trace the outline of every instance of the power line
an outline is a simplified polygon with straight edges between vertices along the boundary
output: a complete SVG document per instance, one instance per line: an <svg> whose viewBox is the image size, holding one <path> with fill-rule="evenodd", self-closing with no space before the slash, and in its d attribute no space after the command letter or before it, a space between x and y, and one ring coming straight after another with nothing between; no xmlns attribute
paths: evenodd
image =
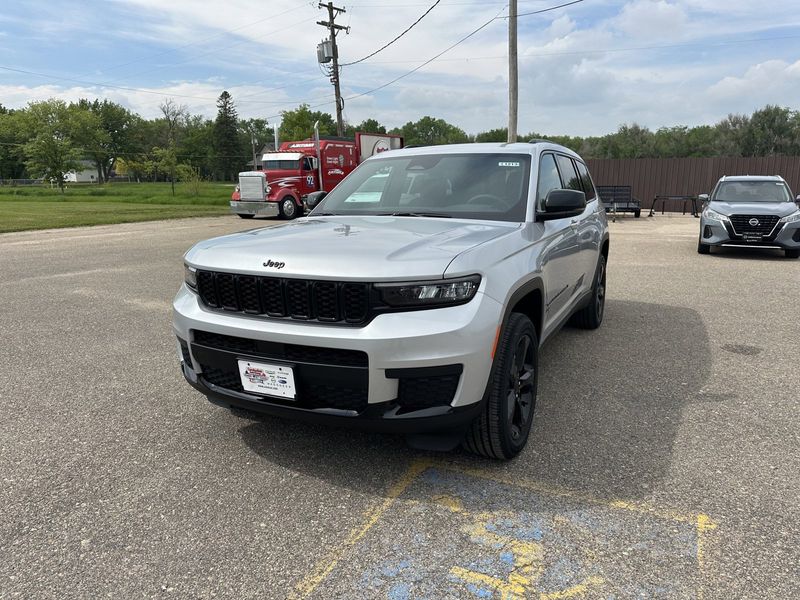
<svg viewBox="0 0 800 600"><path fill-rule="evenodd" d="M436 0L423 14L406 29L393 39L377 50L366 56L358 60L339 65L343 67L353 65L364 61L374 56L390 46L401 38L415 26L437 6L442 0Z"/></svg>
<svg viewBox="0 0 800 600"><path fill-rule="evenodd" d="M481 31L497 20L506 18L499 16L505 11L508 6L504 6L496 15L466 35L431 58L425 61L413 69L381 85L361 93L344 98L344 100L353 100L368 95L386 88L418 71ZM536 12L538 14L558 9L570 4L574 4L584 0L574 0L570 3L550 7ZM325 102L309 106L309 108L316 108L329 105L332 102ZM278 114L267 117L267 119L278 118L282 115Z"/></svg>
<svg viewBox="0 0 800 600"><path fill-rule="evenodd" d="M585 1L583 0L574 0L560 5L538 10L518 14L517 17L521 17L539 14L547 12L572 5ZM500 17L503 18L509 18L507 17Z"/></svg>

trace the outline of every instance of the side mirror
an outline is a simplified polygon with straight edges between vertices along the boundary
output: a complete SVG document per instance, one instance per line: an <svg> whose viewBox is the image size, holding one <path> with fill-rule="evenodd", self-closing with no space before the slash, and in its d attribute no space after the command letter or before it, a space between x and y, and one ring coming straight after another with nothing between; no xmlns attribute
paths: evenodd
<svg viewBox="0 0 800 600"><path fill-rule="evenodd" d="M546 220L564 218L575 216L583 212L586 206L586 202L585 193L581 191L565 189L556 189L549 192L544 203L544 212L539 215L542 219Z"/></svg>
<svg viewBox="0 0 800 600"><path fill-rule="evenodd" d="M317 191L309 193L306 197L306 204L309 209L313 209L323 200L327 193L326 191Z"/></svg>
<svg viewBox="0 0 800 600"><path fill-rule="evenodd" d="M698 197L699 200L704 203L709 201L709 194L699 194Z"/></svg>
<svg viewBox="0 0 800 600"><path fill-rule="evenodd" d="M797 195L795 200L799 205L800 203L800 195Z"/></svg>

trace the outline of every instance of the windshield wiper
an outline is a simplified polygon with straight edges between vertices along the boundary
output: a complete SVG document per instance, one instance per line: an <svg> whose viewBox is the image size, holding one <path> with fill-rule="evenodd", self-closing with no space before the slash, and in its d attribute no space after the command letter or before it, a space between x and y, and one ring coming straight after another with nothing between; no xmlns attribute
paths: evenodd
<svg viewBox="0 0 800 600"><path fill-rule="evenodd" d="M429 212L394 212L392 213L378 213L377 217L378 216L386 216L409 217L432 217L447 218L451 218L451 215L443 213Z"/></svg>

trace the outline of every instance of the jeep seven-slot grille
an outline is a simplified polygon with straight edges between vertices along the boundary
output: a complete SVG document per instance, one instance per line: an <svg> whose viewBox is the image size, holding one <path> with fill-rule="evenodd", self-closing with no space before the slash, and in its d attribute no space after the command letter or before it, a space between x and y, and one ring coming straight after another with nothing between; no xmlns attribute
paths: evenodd
<svg viewBox="0 0 800 600"><path fill-rule="evenodd" d="M737 235L750 234L757 234L763 236L769 236L777 223L780 217L772 215L731 215L730 218L734 231ZM749 222L753 220L755 224Z"/></svg>
<svg viewBox="0 0 800 600"><path fill-rule="evenodd" d="M361 324L368 319L370 304L370 285L361 283L320 281L244 275L197 270L197 289L202 303L211 308L275 318L286 318L334 323Z"/></svg>

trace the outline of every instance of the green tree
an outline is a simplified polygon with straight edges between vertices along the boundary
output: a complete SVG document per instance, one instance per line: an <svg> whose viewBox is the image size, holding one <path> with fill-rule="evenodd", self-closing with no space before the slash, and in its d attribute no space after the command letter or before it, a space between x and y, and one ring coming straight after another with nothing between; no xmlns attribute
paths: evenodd
<svg viewBox="0 0 800 600"><path fill-rule="evenodd" d="M165 147L154 147L152 150L152 160L148 161L149 165L158 172L169 178L172 183L172 194L174 197L174 183L177 177L178 161L174 145Z"/></svg>
<svg viewBox="0 0 800 600"><path fill-rule="evenodd" d="M30 103L26 111L24 120L31 137L23 146L28 172L35 177L42 177L57 183L61 192L64 192L64 177L67 172L79 169L82 152L78 149L72 136L80 127L81 116L76 111L71 111L63 101L53 99L44 101Z"/></svg>
<svg viewBox="0 0 800 600"><path fill-rule="evenodd" d="M238 128L238 116L231 96L227 91L223 91L217 101L218 114L214 123L213 134L213 144L218 172L218 178L227 181L233 179L243 163Z"/></svg>
<svg viewBox="0 0 800 600"><path fill-rule="evenodd" d="M403 127L394 129L390 133L399 134L403 136L406 145L419 145L423 146L469 142L469 137L463 130L440 119L426 116L415 122L408 122Z"/></svg>
<svg viewBox="0 0 800 600"><path fill-rule="evenodd" d="M733 114L729 114L726 118L719 122L714 127L714 142L713 155L718 156L743 156L743 142L744 134L749 124L749 117L745 115Z"/></svg>
<svg viewBox="0 0 800 600"><path fill-rule="evenodd" d="M386 127L378 122L376 119L368 118L358 124L352 126L348 126L348 130L352 131L353 133L357 132L381 134L386 134L387 132Z"/></svg>
<svg viewBox="0 0 800 600"><path fill-rule="evenodd" d="M185 106L176 104L172 99L167 99L158 106L163 114L163 123L165 127L166 141L166 147L159 147L153 148L153 164L163 172L165 167L169 168L168 174L171 184L172 196L175 197L175 187L177 160L177 147L182 127L187 117L187 110Z"/></svg>
<svg viewBox="0 0 800 600"><path fill-rule="evenodd" d="M23 177L25 173L25 156L23 146L28 139L28 131L24 124L22 111L8 110L0 104L0 178L18 179Z"/></svg>
<svg viewBox="0 0 800 600"><path fill-rule="evenodd" d="M177 153L180 160L198 170L201 175L206 178L211 178L217 167L216 162L216 152L213 146L214 122L199 115L191 115L184 119Z"/></svg>
<svg viewBox="0 0 800 600"><path fill-rule="evenodd" d="M508 138L508 128L497 128L487 131L478 133L475 137L475 142L506 142ZM526 139L528 138L522 137L519 139Z"/></svg>
<svg viewBox="0 0 800 600"><path fill-rule="evenodd" d="M790 154L797 146L794 125L795 116L790 109L767 104L765 108L755 111L751 116L742 136L742 148L744 156L766 156L778 154Z"/></svg>
<svg viewBox="0 0 800 600"><path fill-rule="evenodd" d="M313 136L314 130L314 123L319 121L319 129L320 135L327 135L331 136L336 135L336 125L333 118L330 114L318 111L311 111L307 104L302 104L297 109L281 112L281 124L279 130L279 136L281 141L293 141L307 139Z"/></svg>
<svg viewBox="0 0 800 600"><path fill-rule="evenodd" d="M258 161L258 154L266 145L274 140L274 133L272 128L266 119L254 118L240 121L239 126L240 151L243 156L247 156Z"/></svg>
<svg viewBox="0 0 800 600"><path fill-rule="evenodd" d="M99 132L90 138L86 147L88 157L93 161L98 172L98 181L102 183L108 181L119 157L135 150L135 140L132 135L139 117L121 105L105 99L103 101L82 99L77 104L78 108L89 112L97 117L99 124Z"/></svg>

